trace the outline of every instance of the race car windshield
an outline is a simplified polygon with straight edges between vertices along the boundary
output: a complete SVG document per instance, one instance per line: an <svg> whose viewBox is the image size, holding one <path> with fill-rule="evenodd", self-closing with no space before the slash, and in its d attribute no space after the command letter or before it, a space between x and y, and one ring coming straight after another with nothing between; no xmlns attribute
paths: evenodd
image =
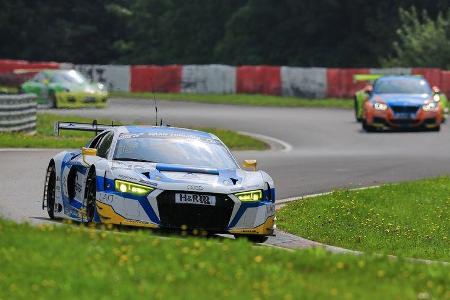
<svg viewBox="0 0 450 300"><path fill-rule="evenodd" d="M424 80L399 79L391 80L381 80L377 81L374 87L374 93L379 94L431 94L431 89L428 83Z"/></svg>
<svg viewBox="0 0 450 300"><path fill-rule="evenodd" d="M52 80L53 82L57 82L75 84L83 84L87 83L87 79L81 74L78 72L74 70L69 70L71 71L60 72L56 72L53 76Z"/></svg>
<svg viewBox="0 0 450 300"><path fill-rule="evenodd" d="M224 169L233 169L237 167L236 163L227 149L219 142L214 140L180 137L150 137L142 135L137 137L123 138L119 138L115 150L113 160L136 161L143 161L168 164L174 164L190 166Z"/></svg>

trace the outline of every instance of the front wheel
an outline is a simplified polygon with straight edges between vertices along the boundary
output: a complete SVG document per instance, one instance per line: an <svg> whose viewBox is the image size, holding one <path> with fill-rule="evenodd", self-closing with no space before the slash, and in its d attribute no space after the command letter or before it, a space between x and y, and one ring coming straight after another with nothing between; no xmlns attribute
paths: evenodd
<svg viewBox="0 0 450 300"><path fill-rule="evenodd" d="M235 239L244 238L245 238L249 241L253 243L263 243L267 241L268 237L269 236L257 235L234 235Z"/></svg>
<svg viewBox="0 0 450 300"><path fill-rule="evenodd" d="M51 219L55 219L54 213L55 207L55 203L56 181L56 173L55 168L53 164L51 164L48 168L47 172L48 176L45 189L46 189L45 194L46 192L46 200L47 212L49 216Z"/></svg>
<svg viewBox="0 0 450 300"><path fill-rule="evenodd" d="M96 178L95 171L91 170L93 171L90 171L86 182L85 196L86 210L86 219L88 223L93 222L95 213L96 197Z"/></svg>
<svg viewBox="0 0 450 300"><path fill-rule="evenodd" d="M375 131L375 127L368 125L366 121L364 120L362 120L362 129L367 132L373 132Z"/></svg>

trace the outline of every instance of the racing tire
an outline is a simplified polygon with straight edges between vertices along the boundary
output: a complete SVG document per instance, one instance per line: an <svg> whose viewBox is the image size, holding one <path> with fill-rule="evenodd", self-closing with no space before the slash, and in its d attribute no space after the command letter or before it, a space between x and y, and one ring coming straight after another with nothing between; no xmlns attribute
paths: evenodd
<svg viewBox="0 0 450 300"><path fill-rule="evenodd" d="M51 108L55 108L56 110L57 106L57 101L56 96L54 92L50 92L48 98L49 107Z"/></svg>
<svg viewBox="0 0 450 300"><path fill-rule="evenodd" d="M235 239L244 238L245 238L249 241L253 243L263 243L267 241L268 237L269 236L257 235L234 235Z"/></svg>
<svg viewBox="0 0 450 300"><path fill-rule="evenodd" d="M91 169L87 178L86 183L85 193L86 213L86 221L89 223L93 222L95 214L96 204L96 177L95 170Z"/></svg>
<svg viewBox="0 0 450 300"><path fill-rule="evenodd" d="M362 120L362 129L367 132L374 132L376 131L375 127L368 125L366 121L364 120Z"/></svg>
<svg viewBox="0 0 450 300"><path fill-rule="evenodd" d="M47 201L46 206L47 204L47 212L50 218L51 219L55 219L54 213L55 207L55 203L56 183L56 173L54 163L49 166L48 172L50 173L49 178L46 184L46 189Z"/></svg>
<svg viewBox="0 0 450 300"><path fill-rule="evenodd" d="M360 117L358 117L358 112L359 110L357 98L355 95L354 100L354 110L356 122L361 122L362 120L362 118Z"/></svg>

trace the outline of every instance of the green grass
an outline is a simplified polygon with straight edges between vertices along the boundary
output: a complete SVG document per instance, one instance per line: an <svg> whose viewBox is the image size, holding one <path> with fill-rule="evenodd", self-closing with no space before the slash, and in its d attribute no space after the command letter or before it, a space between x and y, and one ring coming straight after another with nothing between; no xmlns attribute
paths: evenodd
<svg viewBox="0 0 450 300"><path fill-rule="evenodd" d="M42 225L37 227L0 220L0 299L201 299L222 298L243 299L439 299L449 298L449 267L438 264L429 265L366 255L360 256L329 254L320 249L291 252L273 248L255 247L247 242L228 240L221 242L214 239L190 238L178 238L162 239L146 231L132 231L121 234L116 232L91 229L83 226L62 226Z"/></svg>
<svg viewBox="0 0 450 300"><path fill-rule="evenodd" d="M279 228L306 238L328 244L362 251L428 259L450 261L450 177L435 178L402 183L385 185L379 188L356 191L337 191L329 195L317 197L291 203L280 210L277 216Z"/></svg>
<svg viewBox="0 0 450 300"><path fill-rule="evenodd" d="M261 106L286 107L308 107L331 108L338 108L349 109L353 108L353 102L349 99L336 98L316 99L263 95L245 94L192 94L182 93L178 94L164 93L139 93L117 92L113 92L111 96L118 98L128 98L153 100L155 96L159 100L166 100L183 101L216 104L227 104L238 105Z"/></svg>
<svg viewBox="0 0 450 300"><path fill-rule="evenodd" d="M85 145L88 140L93 137L93 133L69 131L65 131L58 137L54 136L53 129L54 123L57 121L92 122L92 119L73 116L63 116L52 114L47 114L37 113L37 133L32 135L13 133L4 133L0 134L0 147L35 148L79 148ZM208 128L196 128L217 135L231 150L263 150L268 148L267 144L260 140L228 130ZM102 123L110 124L111 120L98 120Z"/></svg>

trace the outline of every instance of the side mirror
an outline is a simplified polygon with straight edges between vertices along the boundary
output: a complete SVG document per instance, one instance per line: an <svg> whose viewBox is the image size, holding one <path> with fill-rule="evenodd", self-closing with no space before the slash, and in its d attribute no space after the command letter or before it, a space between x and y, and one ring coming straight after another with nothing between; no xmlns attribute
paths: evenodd
<svg viewBox="0 0 450 300"><path fill-rule="evenodd" d="M249 168L253 170L254 171L256 171L257 163L257 161L255 160L244 160L243 166L246 168Z"/></svg>
<svg viewBox="0 0 450 300"><path fill-rule="evenodd" d="M437 86L433 86L432 89L434 94L440 94L440 90Z"/></svg>
<svg viewBox="0 0 450 300"><path fill-rule="evenodd" d="M85 156L96 156L97 154L97 149L93 148L89 148L83 147L82 150L82 155Z"/></svg>

